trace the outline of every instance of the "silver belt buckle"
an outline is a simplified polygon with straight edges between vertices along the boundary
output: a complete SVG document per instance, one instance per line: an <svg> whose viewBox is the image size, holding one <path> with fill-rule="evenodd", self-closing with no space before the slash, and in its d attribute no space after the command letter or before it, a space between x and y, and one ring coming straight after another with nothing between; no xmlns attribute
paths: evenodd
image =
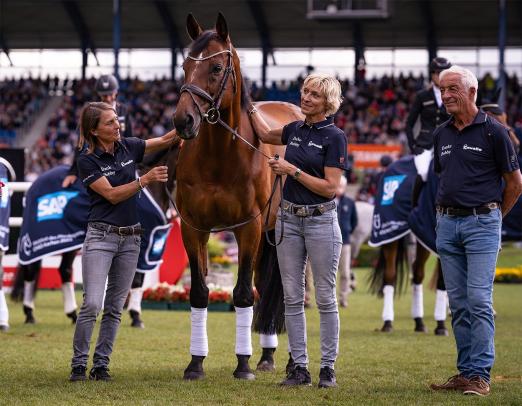
<svg viewBox="0 0 522 406"><path fill-rule="evenodd" d="M490 202L492 203L488 203L486 206L487 208L492 209L496 209L498 206L499 205L495 202Z"/></svg>
<svg viewBox="0 0 522 406"><path fill-rule="evenodd" d="M306 217L308 214L306 207L299 207L295 213L298 216L302 217Z"/></svg>
<svg viewBox="0 0 522 406"><path fill-rule="evenodd" d="M121 236L126 235L123 233L123 229L124 230L128 227L118 227L118 234Z"/></svg>
<svg viewBox="0 0 522 406"><path fill-rule="evenodd" d="M283 203L282 207L284 211L289 211L290 207L291 206L289 202L285 201L283 201Z"/></svg>

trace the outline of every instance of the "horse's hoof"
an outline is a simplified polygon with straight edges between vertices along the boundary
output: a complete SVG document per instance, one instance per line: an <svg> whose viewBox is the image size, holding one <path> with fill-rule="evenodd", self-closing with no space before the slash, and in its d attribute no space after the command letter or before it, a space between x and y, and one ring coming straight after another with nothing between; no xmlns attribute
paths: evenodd
<svg viewBox="0 0 522 406"><path fill-rule="evenodd" d="M440 328L438 327L434 330L434 334L437 336L449 336L449 333L447 328Z"/></svg>
<svg viewBox="0 0 522 406"><path fill-rule="evenodd" d="M285 368L285 371L287 375L294 369L295 365L294 361L291 355L291 353L289 353L289 358L287 364Z"/></svg>
<svg viewBox="0 0 522 406"><path fill-rule="evenodd" d="M141 329L145 328L145 326L142 320L141 321L140 313L134 310L130 310L129 313L132 321L131 322L131 327L136 328L141 328Z"/></svg>
<svg viewBox="0 0 522 406"><path fill-rule="evenodd" d="M257 365L256 370L262 372L274 372L275 370L275 365L273 361L271 362L268 360L261 360Z"/></svg>
<svg viewBox="0 0 522 406"><path fill-rule="evenodd" d="M0 332L7 332L9 330L9 326L7 325L0 325Z"/></svg>
<svg viewBox="0 0 522 406"><path fill-rule="evenodd" d="M183 379L186 380L200 380L204 378L205 374L203 368L203 361L206 356L198 356L192 355L192 359L186 369L185 368Z"/></svg>
<svg viewBox="0 0 522 406"><path fill-rule="evenodd" d="M77 314L75 310L74 310L71 312L66 314L67 317L71 319L73 325L75 325L77 321Z"/></svg>
<svg viewBox="0 0 522 406"><path fill-rule="evenodd" d="M27 306L24 306L23 309L24 313L26 317L25 322L25 324L35 324L36 322L36 321L33 314L33 309Z"/></svg>
<svg viewBox="0 0 522 406"><path fill-rule="evenodd" d="M422 318L415 318L414 321L415 321L415 325L414 332L427 333L428 330L424 324Z"/></svg>
<svg viewBox="0 0 522 406"><path fill-rule="evenodd" d="M391 333L393 330L392 322L390 321L385 321L381 329L380 328L380 332L389 333Z"/></svg>
<svg viewBox="0 0 522 406"><path fill-rule="evenodd" d="M233 376L237 379L248 380L255 380L255 376L253 372L251 370L245 371L240 371L237 369L233 372Z"/></svg>
<svg viewBox="0 0 522 406"><path fill-rule="evenodd" d="M238 360L238 364L234 372L233 371L233 376L238 379L250 380L254 380L255 376L248 364L250 356L248 355L242 355L236 354L237 360Z"/></svg>

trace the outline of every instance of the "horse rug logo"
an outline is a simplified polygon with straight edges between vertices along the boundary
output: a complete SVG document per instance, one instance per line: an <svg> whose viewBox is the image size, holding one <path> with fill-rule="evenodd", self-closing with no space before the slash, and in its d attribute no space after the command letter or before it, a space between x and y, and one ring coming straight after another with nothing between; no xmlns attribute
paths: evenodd
<svg viewBox="0 0 522 406"><path fill-rule="evenodd" d="M392 205L394 196L397 190L406 177L406 175L396 175L394 176L388 176L384 178L383 188L383 192L382 196L381 205Z"/></svg>
<svg viewBox="0 0 522 406"><path fill-rule="evenodd" d="M168 232L165 232L167 233L157 235L159 234L158 233L154 235L154 242L151 251L152 254L161 256L163 252L166 242L168 234Z"/></svg>
<svg viewBox="0 0 522 406"><path fill-rule="evenodd" d="M8 183L8 179L6 178L0 178L0 184L1 182L4 186L0 188L0 208L6 208L8 204L9 200L9 190L7 185Z"/></svg>
<svg viewBox="0 0 522 406"><path fill-rule="evenodd" d="M79 195L79 191L61 191L40 196L37 200L37 222L56 219L62 219L64 210L70 200Z"/></svg>

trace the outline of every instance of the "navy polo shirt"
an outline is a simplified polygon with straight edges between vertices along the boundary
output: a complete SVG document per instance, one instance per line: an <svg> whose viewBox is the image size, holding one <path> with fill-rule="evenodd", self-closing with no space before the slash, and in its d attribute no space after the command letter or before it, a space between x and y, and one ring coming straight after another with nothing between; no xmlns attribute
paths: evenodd
<svg viewBox="0 0 522 406"><path fill-rule="evenodd" d="M334 167L347 170L347 142L344 132L334 125L332 116L323 121L309 125L302 121L292 122L284 127L282 135L282 144L287 145L284 159L312 176L325 179L324 167ZM287 176L283 191L283 198L295 204L304 204L308 205L324 203L333 199L335 197L326 198L313 192L300 183L291 176Z"/></svg>
<svg viewBox="0 0 522 406"><path fill-rule="evenodd" d="M466 208L478 207L490 202L502 202L502 174L519 169L519 164L507 131L502 125L480 109L473 122L460 131L453 125L453 117L434 131L434 166L435 172L440 174L440 179L436 201L437 205Z"/></svg>
<svg viewBox="0 0 522 406"><path fill-rule="evenodd" d="M136 179L136 164L142 161L145 149L145 141L135 137L123 138L115 144L114 155L97 148L90 154L86 150L81 153L78 159L79 176L89 193L91 202L88 221L102 222L117 226L129 226L138 223L136 195L117 204L113 204L88 186L103 176L107 178L110 184L114 187L126 184Z"/></svg>

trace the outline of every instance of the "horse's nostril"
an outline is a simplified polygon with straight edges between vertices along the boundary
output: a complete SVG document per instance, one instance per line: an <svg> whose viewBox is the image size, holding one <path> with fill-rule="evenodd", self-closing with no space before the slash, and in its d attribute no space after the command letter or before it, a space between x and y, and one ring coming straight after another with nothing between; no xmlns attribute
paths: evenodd
<svg viewBox="0 0 522 406"><path fill-rule="evenodd" d="M192 128L194 123L194 118L191 114L187 114L185 121L185 128L188 129Z"/></svg>

